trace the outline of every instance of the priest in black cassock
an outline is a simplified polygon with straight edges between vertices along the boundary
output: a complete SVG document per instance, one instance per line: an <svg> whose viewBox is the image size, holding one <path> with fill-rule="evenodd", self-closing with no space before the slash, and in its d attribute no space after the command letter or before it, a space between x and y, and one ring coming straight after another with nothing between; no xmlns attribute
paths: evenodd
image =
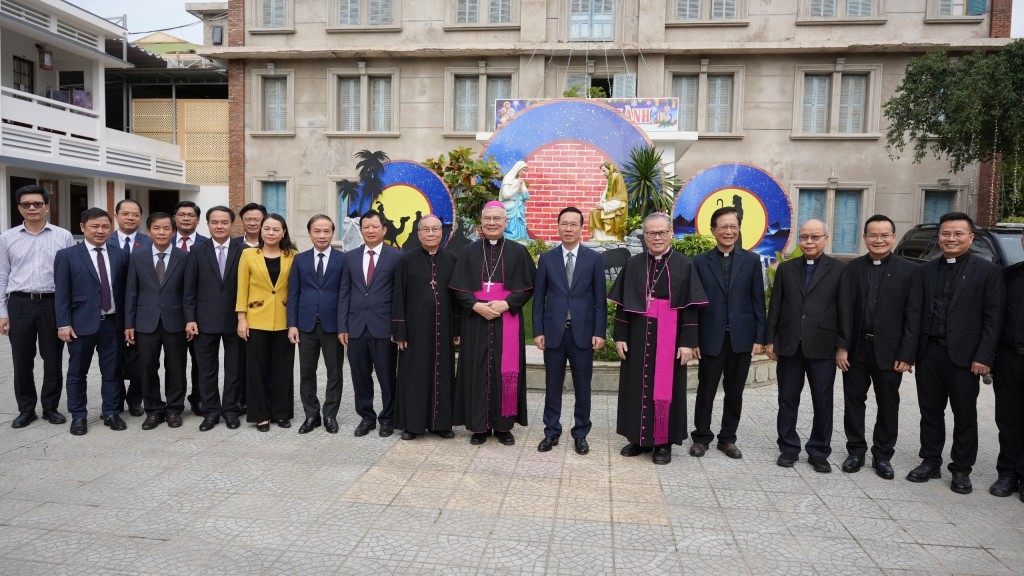
<svg viewBox="0 0 1024 576"><path fill-rule="evenodd" d="M653 451L654 464L668 464L671 460L671 444L680 444L687 438L686 381L686 365L693 357L693 349L698 346L697 320L699 306L707 305L707 299L691 260L684 254L671 250L672 219L664 213L653 213L644 220L643 227L648 251L627 260L611 289L609 299L617 304L614 338L621 362L618 398L617 433L626 437L629 442L619 453L630 457Z"/></svg>
<svg viewBox="0 0 1024 576"><path fill-rule="evenodd" d="M455 390L454 424L465 426L472 433L471 444L483 444L492 433L504 445L514 445L515 439L511 431L514 424L527 425L525 350L525 330L522 309L531 297L536 268L526 248L514 241L502 237L509 218L501 202L493 201L486 204L481 214L481 231L483 238L462 249L450 285L462 307L462 341Z"/></svg>
<svg viewBox="0 0 1024 576"><path fill-rule="evenodd" d="M400 260L395 271L392 298L392 337L399 349L395 409L395 426L403 430L402 440L411 440L430 431L446 439L453 438L452 419L455 357L454 348L459 342L459 322L461 310L448 287L456 264L456 256L440 248L443 235L442 221L430 213L419 220L417 233L418 241Z"/></svg>

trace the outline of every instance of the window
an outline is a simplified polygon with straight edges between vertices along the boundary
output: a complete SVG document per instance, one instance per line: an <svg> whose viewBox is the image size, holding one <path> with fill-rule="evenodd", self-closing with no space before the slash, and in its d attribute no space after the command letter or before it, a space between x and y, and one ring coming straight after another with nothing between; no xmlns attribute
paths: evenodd
<svg viewBox="0 0 1024 576"><path fill-rule="evenodd" d="M614 4L613 0L569 0L570 7L569 22L569 41L613 41L614 14L613 12Z"/></svg>
<svg viewBox="0 0 1024 576"><path fill-rule="evenodd" d="M838 59L836 65L829 69L813 67L797 67L797 98L795 102L795 116L794 137L853 137L878 138L878 114L876 109L880 100L878 81L881 76L881 67L876 65L846 65L843 59Z"/></svg>
<svg viewBox="0 0 1024 576"><path fill-rule="evenodd" d="M264 28L282 28L286 26L286 0L260 0L260 18L259 27Z"/></svg>
<svg viewBox="0 0 1024 576"><path fill-rule="evenodd" d="M501 99L509 99L512 95L512 81L511 76L493 76L487 78L487 94L485 104L487 115L485 130L490 130L496 126L495 115L496 114L495 101Z"/></svg>
<svg viewBox="0 0 1024 576"><path fill-rule="evenodd" d="M942 215L954 210L956 203L957 190L924 190L923 212L921 222L924 223L937 223Z"/></svg>
<svg viewBox="0 0 1024 576"><path fill-rule="evenodd" d="M798 198L798 226L811 219L818 219L829 225L831 252L851 254L857 252L860 229L860 218L863 190L812 188L800 188Z"/></svg>
<svg viewBox="0 0 1024 576"><path fill-rule="evenodd" d="M477 131L477 117L479 105L479 78L475 76L456 76L455 81L454 120L454 131L461 132Z"/></svg>
<svg viewBox="0 0 1024 576"><path fill-rule="evenodd" d="M804 18L823 19L863 18L877 16L876 11L877 0L803 0L803 13Z"/></svg>
<svg viewBox="0 0 1024 576"><path fill-rule="evenodd" d="M254 124L253 133L257 135L294 135L292 105L294 101L293 88L293 75L291 70L279 70L271 68L257 70L253 71L255 99Z"/></svg>
<svg viewBox="0 0 1024 576"><path fill-rule="evenodd" d="M698 68L694 66L677 68L671 78L671 96L679 98L679 126L681 131L696 131L703 135L735 136L741 134L741 97L739 90L743 75L743 68L734 66L711 66L706 58Z"/></svg>
<svg viewBox="0 0 1024 576"><path fill-rule="evenodd" d="M294 32L294 0L256 0L245 4L251 6L250 18L251 28L247 31L258 34L289 33Z"/></svg>
<svg viewBox="0 0 1024 576"><path fill-rule="evenodd" d="M987 10L987 0L937 0L937 16L984 16Z"/></svg>
<svg viewBox="0 0 1024 576"><path fill-rule="evenodd" d="M365 67L365 63L360 62L357 68L347 69L331 69L328 74L332 81L330 99L332 111L329 134L337 136L341 133L361 133L370 132L394 134L398 124L396 102L397 71L393 69L370 69Z"/></svg>
<svg viewBox="0 0 1024 576"><path fill-rule="evenodd" d="M571 72L564 68L565 92L573 92L576 97L585 98L594 97L617 98L636 98L636 73L614 73L608 74L606 66L602 68L607 71L603 74L596 75L591 72ZM595 65L594 61L588 61L586 70L595 70ZM592 88L594 94L601 94L597 88L602 89L604 96L594 96L590 93ZM582 67L571 69L583 70Z"/></svg>
<svg viewBox="0 0 1024 576"><path fill-rule="evenodd" d="M451 68L446 70L447 101L446 124L450 132L465 134L495 130L495 100L512 98L514 94L515 76L513 69L488 67L485 62L480 62L478 68Z"/></svg>
<svg viewBox="0 0 1024 576"><path fill-rule="evenodd" d="M24 59L13 55L13 75L12 79L14 88L26 92L34 92L34 63L30 60Z"/></svg>
<svg viewBox="0 0 1024 576"><path fill-rule="evenodd" d="M274 213L279 214L287 220L287 196L286 191L287 187L287 183L283 181L261 181L263 203L266 208L268 213Z"/></svg>
<svg viewBox="0 0 1024 576"><path fill-rule="evenodd" d="M744 0L675 0L674 5L670 3L674 11L668 20L685 21L714 20L732 20L740 18L740 3Z"/></svg>
<svg viewBox="0 0 1024 576"><path fill-rule="evenodd" d="M493 24L509 24L513 22L513 0L454 0L454 6L452 10L454 14L453 20L455 24L478 24L482 25Z"/></svg>
<svg viewBox="0 0 1024 576"><path fill-rule="evenodd" d="M399 20L394 8L392 0L333 0L334 25L338 27L390 27Z"/></svg>

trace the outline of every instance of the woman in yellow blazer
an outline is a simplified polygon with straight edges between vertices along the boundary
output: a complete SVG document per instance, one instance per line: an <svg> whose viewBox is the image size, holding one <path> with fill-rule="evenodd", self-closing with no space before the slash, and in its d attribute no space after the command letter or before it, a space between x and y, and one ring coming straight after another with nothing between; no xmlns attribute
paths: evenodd
<svg viewBox="0 0 1024 576"><path fill-rule="evenodd" d="M276 420L279 427L289 428L294 414L294 385L293 378L294 346L288 339L286 311L290 271L297 249L290 239L286 222L280 214L269 214L263 219L259 247L244 250L239 260L236 310L238 317L237 333L246 343L247 396L248 400L247 421L256 423L259 431L268 432L271 419Z"/></svg>

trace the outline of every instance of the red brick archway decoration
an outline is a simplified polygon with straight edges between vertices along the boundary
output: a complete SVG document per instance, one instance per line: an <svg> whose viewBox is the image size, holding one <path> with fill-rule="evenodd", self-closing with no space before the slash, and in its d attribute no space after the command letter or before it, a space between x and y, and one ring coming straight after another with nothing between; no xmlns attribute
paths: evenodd
<svg viewBox="0 0 1024 576"><path fill-rule="evenodd" d="M528 166L526 176L530 197L527 203L527 228L531 238L558 242L557 215L566 206L575 206L581 210L586 225L589 213L603 197L607 184L606 178L600 169L601 164L610 160L601 150L587 143L574 140L548 142L534 151L525 159ZM590 240L590 233L588 229L584 233L583 240Z"/></svg>

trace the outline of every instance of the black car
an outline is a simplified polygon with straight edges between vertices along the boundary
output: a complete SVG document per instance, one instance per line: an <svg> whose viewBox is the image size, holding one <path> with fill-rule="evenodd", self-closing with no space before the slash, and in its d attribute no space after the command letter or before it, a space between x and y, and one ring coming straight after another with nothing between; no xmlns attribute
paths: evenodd
<svg viewBox="0 0 1024 576"><path fill-rule="evenodd" d="M973 244L970 249L972 253L1003 267L1024 261L1024 248L1021 244L1021 237L1024 225L1018 224L998 224L993 227L975 227ZM941 255L941 249L938 243L938 224L920 224L907 231L895 249L895 253L917 262L925 262Z"/></svg>

